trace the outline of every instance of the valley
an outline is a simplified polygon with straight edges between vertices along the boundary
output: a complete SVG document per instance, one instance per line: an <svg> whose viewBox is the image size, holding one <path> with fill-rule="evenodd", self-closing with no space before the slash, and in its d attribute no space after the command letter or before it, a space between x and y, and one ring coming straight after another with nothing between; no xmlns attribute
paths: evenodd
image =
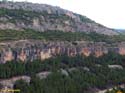
<svg viewBox="0 0 125 93"><path fill-rule="evenodd" d="M119 92L119 87L123 93L124 93L125 75L125 35L115 30L102 25L94 21L83 15L77 14L59 7L50 5L33 3L25 2L20 2L0 1L0 90L9 89L19 89L21 93L114 93ZM16 92L6 92L9 93L18 93ZM0 93L4 93L1 90ZM116 87L116 89L113 88Z"/></svg>

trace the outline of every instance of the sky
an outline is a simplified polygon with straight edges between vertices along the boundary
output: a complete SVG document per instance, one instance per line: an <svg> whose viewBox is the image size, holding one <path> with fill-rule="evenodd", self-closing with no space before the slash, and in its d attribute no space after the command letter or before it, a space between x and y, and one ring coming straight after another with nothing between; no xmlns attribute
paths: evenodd
<svg viewBox="0 0 125 93"><path fill-rule="evenodd" d="M91 19L97 22L98 23L103 24L103 25L108 27L111 28L121 29L125 29L125 10L124 12L125 6L125 0L16 0L19 1L26 1L36 3L47 4L55 6L58 6L64 9L66 9L82 15L86 16Z"/></svg>

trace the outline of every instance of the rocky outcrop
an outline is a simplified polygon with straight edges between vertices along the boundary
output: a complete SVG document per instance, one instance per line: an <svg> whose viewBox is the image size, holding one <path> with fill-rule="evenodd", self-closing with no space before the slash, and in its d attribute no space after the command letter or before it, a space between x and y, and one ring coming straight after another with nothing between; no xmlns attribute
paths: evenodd
<svg viewBox="0 0 125 93"><path fill-rule="evenodd" d="M0 29L11 29L18 30L29 29L33 29L39 31L45 31L52 30L68 32L80 32L78 31L85 32L96 32L101 34L112 35L118 35L118 33L112 29L110 29L95 22L84 16L79 15L74 13L73 12L62 9L61 8L48 5L42 4L37 4L22 2L18 2L12 3L14 2L10 2L2 3L1 1L0 6L0 10L2 11L6 11L2 13L0 17ZM1 10L2 8L6 9L8 10ZM22 12L19 12L20 11Z"/></svg>
<svg viewBox="0 0 125 93"><path fill-rule="evenodd" d="M41 79L48 78L46 77L52 73L53 72L44 71L46 72L41 72L35 75Z"/></svg>
<svg viewBox="0 0 125 93"><path fill-rule="evenodd" d="M2 80L0 80L0 84L2 85L2 88L0 88L1 92L0 90L0 93L14 93L13 88L14 85L16 81L20 80L24 80L25 82L30 83L31 78L28 76L17 76L19 77L15 77L8 79L4 80L6 79ZM8 90L9 90L9 91L8 92ZM11 90L12 90L12 91L11 92Z"/></svg>
<svg viewBox="0 0 125 93"><path fill-rule="evenodd" d="M125 46L124 48L125 43L123 43L115 44L115 47L112 47L112 45L104 43L105 42L82 42L82 41L77 42L76 41L77 45L72 44L72 42L66 42L62 41L64 42L59 41L51 42L35 40L20 40L20 41L1 43L0 44L0 63L4 63L12 60L16 60L19 61L19 60L23 62L36 60L36 59L43 60L53 57L57 56L58 55L65 55L73 57L74 56L79 55L83 55L83 57L88 56L91 54L97 56L95 57L99 57L103 55L109 53L107 52L112 51L120 54L121 55L125 55Z"/></svg>
<svg viewBox="0 0 125 93"><path fill-rule="evenodd" d="M21 28L12 23L8 22L9 23L0 23L0 29L3 30L10 29L17 30L21 30Z"/></svg>
<svg viewBox="0 0 125 93"><path fill-rule="evenodd" d="M109 68L116 69L122 69L124 68L120 65L108 65Z"/></svg>
<svg viewBox="0 0 125 93"><path fill-rule="evenodd" d="M118 46L120 47L119 50L119 54L124 55L125 55L125 44L123 43L122 43Z"/></svg>
<svg viewBox="0 0 125 93"><path fill-rule="evenodd" d="M0 93L14 93L13 90L14 85L16 81L22 80L29 84L31 80L31 77L29 76L15 76L17 77L13 77L8 79L0 79ZM53 72L45 71L43 72L37 73L36 76L37 77L41 79L43 79L48 78L46 77L52 73ZM63 74L67 74L69 73L65 70L61 70L61 73ZM17 89L15 90L19 90L19 92L22 90ZM13 91L8 91L8 90L12 90Z"/></svg>
<svg viewBox="0 0 125 93"><path fill-rule="evenodd" d="M13 87L16 81L21 80L25 81L26 83L30 83L31 79L31 77L29 76L16 76L18 77L14 77L7 79L0 79L0 85L1 85L0 89L0 93L15 93L13 91ZM50 74L52 73L50 72L46 72L48 71L44 72L41 72L36 74L37 77L41 79L47 78L46 77ZM19 88L18 90L20 91ZM8 90L9 90L9 91L8 92ZM11 92L11 90L12 90L12 91Z"/></svg>

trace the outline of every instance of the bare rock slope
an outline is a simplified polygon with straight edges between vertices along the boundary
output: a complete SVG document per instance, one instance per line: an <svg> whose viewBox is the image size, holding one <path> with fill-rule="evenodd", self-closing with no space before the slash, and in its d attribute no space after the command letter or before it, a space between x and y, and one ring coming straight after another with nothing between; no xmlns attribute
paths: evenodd
<svg viewBox="0 0 125 93"><path fill-rule="evenodd" d="M86 17L78 14L73 13L73 12L62 9L58 7L42 4L37 4L22 2L14 2L16 3L11 2L7 2L5 3L1 2L0 5L0 29L4 30L7 29L21 30L24 29L33 29L37 31L48 31L52 30L68 32L80 32L78 31L85 32L96 32L100 34L111 35L117 35L118 33L113 30L106 27L97 23Z"/></svg>

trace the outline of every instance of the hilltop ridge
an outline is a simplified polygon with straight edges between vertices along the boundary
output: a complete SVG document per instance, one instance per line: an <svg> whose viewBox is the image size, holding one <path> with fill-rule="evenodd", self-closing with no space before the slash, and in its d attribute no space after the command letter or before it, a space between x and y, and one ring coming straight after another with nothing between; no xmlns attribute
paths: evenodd
<svg viewBox="0 0 125 93"><path fill-rule="evenodd" d="M97 23L90 19L85 16L80 15L67 10L65 10L59 7L47 5L45 4L41 4L22 2L0 2L0 29L4 30L7 29L21 30L24 29L31 29L42 32L47 31L53 30L67 32L95 32L100 34L111 35L117 35L119 34L112 29L106 27L102 25Z"/></svg>

